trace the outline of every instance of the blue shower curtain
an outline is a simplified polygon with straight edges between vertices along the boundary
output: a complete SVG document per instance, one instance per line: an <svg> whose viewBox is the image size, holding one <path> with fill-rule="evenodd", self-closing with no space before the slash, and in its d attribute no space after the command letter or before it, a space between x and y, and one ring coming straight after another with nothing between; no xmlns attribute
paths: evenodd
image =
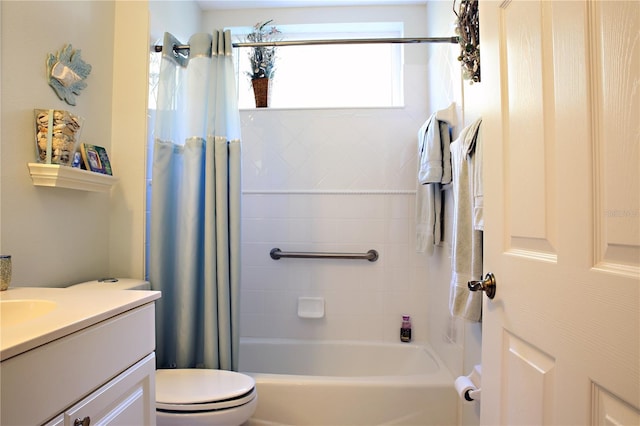
<svg viewBox="0 0 640 426"><path fill-rule="evenodd" d="M213 368L237 370L239 338L240 226L240 123L232 58L230 33L214 31L213 34L199 33L189 39L189 51L173 52L172 46L184 44L167 32L164 37L154 136L152 179L149 257L149 279L153 289L162 291L162 297L156 305L156 352L158 368Z"/></svg>

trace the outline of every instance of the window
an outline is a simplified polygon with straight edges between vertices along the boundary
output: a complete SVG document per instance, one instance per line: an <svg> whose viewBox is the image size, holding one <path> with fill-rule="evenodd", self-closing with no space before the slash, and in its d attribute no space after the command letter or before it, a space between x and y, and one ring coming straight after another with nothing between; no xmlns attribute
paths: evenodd
<svg viewBox="0 0 640 426"><path fill-rule="evenodd" d="M402 45L398 44L371 44L284 46L278 48L276 69L272 85L270 106L276 108L331 108L354 107L386 107L403 105L402 64ZM282 40L353 39L362 38L395 38L403 36L403 23L387 23L326 24L276 25L282 33ZM255 104L250 79L245 75L249 67L248 48L238 48L234 54L237 61L239 108L253 108ZM250 32L250 28L231 28L234 40L244 40L244 36Z"/></svg>

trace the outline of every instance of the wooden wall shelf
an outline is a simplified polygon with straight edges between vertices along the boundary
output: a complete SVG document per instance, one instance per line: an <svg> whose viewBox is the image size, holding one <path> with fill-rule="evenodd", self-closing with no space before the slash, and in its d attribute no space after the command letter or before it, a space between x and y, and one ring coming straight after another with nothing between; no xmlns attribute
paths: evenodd
<svg viewBox="0 0 640 426"><path fill-rule="evenodd" d="M35 163L28 163L30 173L34 186L58 187L85 191L102 192L108 192L111 188L118 180L118 178L111 176L71 167L58 165Z"/></svg>

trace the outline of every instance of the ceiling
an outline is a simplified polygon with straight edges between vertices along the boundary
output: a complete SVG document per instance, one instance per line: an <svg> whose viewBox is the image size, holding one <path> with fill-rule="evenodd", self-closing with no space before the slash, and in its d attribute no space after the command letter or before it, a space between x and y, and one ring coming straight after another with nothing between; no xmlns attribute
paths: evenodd
<svg viewBox="0 0 640 426"><path fill-rule="evenodd" d="M425 4L428 0L196 0L202 10L223 9L265 8L294 7L316 7L339 6L358 6L381 5Z"/></svg>

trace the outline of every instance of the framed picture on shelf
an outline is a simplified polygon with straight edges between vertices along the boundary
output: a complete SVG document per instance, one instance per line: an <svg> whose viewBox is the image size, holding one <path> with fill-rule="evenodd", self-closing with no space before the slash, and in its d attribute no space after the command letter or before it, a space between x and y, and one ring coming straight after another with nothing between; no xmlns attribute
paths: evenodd
<svg viewBox="0 0 640 426"><path fill-rule="evenodd" d="M87 170L94 172L110 175L112 175L112 170L109 158L106 149L100 146L84 143L82 143L80 149L84 167Z"/></svg>

